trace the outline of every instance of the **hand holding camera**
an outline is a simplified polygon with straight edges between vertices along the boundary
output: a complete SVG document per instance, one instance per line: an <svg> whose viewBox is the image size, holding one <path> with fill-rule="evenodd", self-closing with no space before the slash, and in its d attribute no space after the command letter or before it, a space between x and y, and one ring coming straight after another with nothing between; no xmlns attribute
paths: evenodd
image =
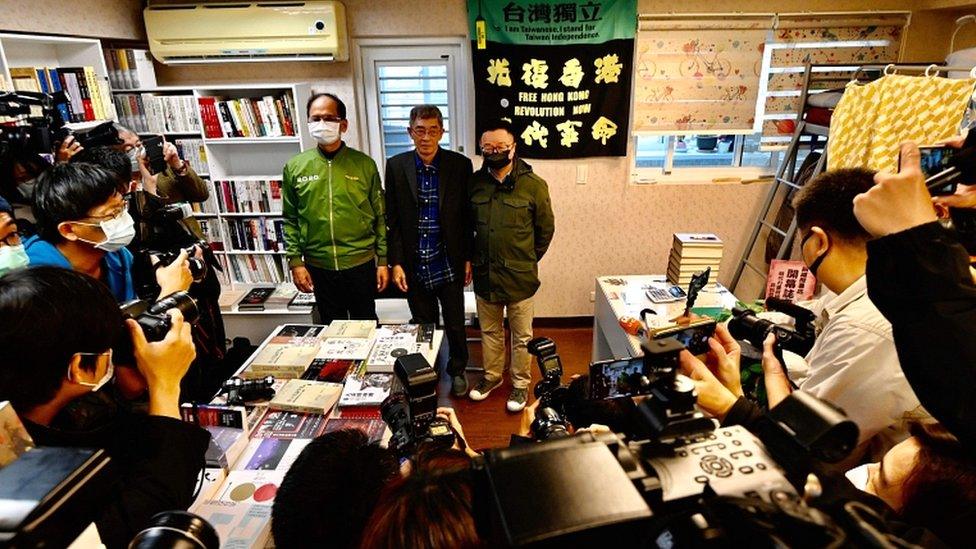
<svg viewBox="0 0 976 549"><path fill-rule="evenodd" d="M188 258L189 255L186 250L181 250L179 254L172 262L165 266L157 268L156 275L156 280L160 287L160 297L164 297L176 292L188 290L194 279L189 265Z"/></svg>
<svg viewBox="0 0 976 549"><path fill-rule="evenodd" d="M133 342L133 351L137 368L145 378L149 388L149 414L170 417L180 419L179 402L180 382L187 371L196 354L191 335L191 324L185 321L181 312L174 308L166 311L171 320L169 331L161 341L149 342L140 323L132 318L125 320Z"/></svg>

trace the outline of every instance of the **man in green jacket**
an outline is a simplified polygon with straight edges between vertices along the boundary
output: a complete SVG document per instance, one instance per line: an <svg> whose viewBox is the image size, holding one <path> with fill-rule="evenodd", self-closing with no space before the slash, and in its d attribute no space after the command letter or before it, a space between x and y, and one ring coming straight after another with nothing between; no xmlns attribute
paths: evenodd
<svg viewBox="0 0 976 549"><path fill-rule="evenodd" d="M376 320L375 295L386 288L389 276L386 258L386 227L383 192L376 164L369 156L345 145L340 136L348 127L345 104L336 96L328 93L316 93L307 102L308 130L319 146L294 156L284 165L282 185L284 228L286 254L295 284L302 292L314 292L322 323L329 323L335 319Z"/></svg>
<svg viewBox="0 0 976 549"><path fill-rule="evenodd" d="M473 259L473 276L479 322L481 328L485 376L469 394L470 399L477 401L485 399L491 391L501 385L505 360L505 331L503 321L507 309L512 342L511 374L513 389L507 401L507 409L511 412L521 411L526 405L528 388L531 378L531 361L526 346L532 337L533 297L539 287L538 262L547 251L554 233L554 218L546 182L532 171L531 166L515 156L515 137L510 124L503 119L485 126L479 142L484 158L482 168L473 174L469 187L475 228Z"/></svg>

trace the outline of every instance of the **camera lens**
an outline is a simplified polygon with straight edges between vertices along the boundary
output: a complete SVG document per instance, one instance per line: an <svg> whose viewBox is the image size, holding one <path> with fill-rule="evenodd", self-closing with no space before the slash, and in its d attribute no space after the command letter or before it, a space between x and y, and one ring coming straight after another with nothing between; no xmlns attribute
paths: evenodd
<svg viewBox="0 0 976 549"><path fill-rule="evenodd" d="M561 438L569 436L566 426L565 420L553 409L549 407L541 407L536 410L535 419L531 426L531 430L537 440L543 441L555 438Z"/></svg>
<svg viewBox="0 0 976 549"><path fill-rule="evenodd" d="M192 324L198 320L199 316L199 311L195 301L186 291L180 291L172 294L158 301L150 306L146 312L156 315L166 314L166 310L175 309L180 311L185 321Z"/></svg>
<svg viewBox="0 0 976 549"><path fill-rule="evenodd" d="M137 534L129 544L129 549L154 549L158 548L203 549L217 549L220 545L219 537L213 526L201 517L192 513L181 511L168 511L155 515L151 520L151 525Z"/></svg>

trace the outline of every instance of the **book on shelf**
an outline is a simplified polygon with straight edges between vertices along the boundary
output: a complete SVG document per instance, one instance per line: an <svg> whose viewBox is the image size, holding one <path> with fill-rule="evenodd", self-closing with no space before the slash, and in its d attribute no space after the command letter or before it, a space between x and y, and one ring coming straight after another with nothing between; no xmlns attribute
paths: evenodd
<svg viewBox="0 0 976 549"><path fill-rule="evenodd" d="M116 89L136 89L153 88L158 85L150 52L143 49L124 49L109 48L102 50L111 85Z"/></svg>
<svg viewBox="0 0 976 549"><path fill-rule="evenodd" d="M274 292L276 288L268 287L252 288L238 303L238 310L243 311L264 311L266 302Z"/></svg>
<svg viewBox="0 0 976 549"><path fill-rule="evenodd" d="M209 219L199 219L197 220L204 238L209 244L212 250L217 251L223 251L225 248L222 233L219 228L219 223L217 219L211 218Z"/></svg>
<svg viewBox="0 0 976 549"><path fill-rule="evenodd" d="M289 283L277 285L273 294L268 299L265 304L266 306L266 310L287 310L287 306L298 292L294 285Z"/></svg>
<svg viewBox="0 0 976 549"><path fill-rule="evenodd" d="M198 106L206 137L210 139L235 138L245 137L249 138L295 136L295 125L293 120L294 104L290 93L283 93L276 95L267 95L258 97L229 98L221 96L206 96L198 98Z"/></svg>
<svg viewBox="0 0 976 549"><path fill-rule="evenodd" d="M13 89L19 91L30 91L48 93L64 90L68 96L68 102L57 107L65 122L78 122L113 119L116 115L110 96L108 83L103 77L99 77L92 66L81 67L14 67L10 68ZM32 107L32 115L38 116L42 115L39 105L36 109Z"/></svg>
<svg viewBox="0 0 976 549"><path fill-rule="evenodd" d="M229 275L235 282L251 284L279 284L285 282L292 283L291 271L287 266L285 257L267 254L259 255L233 255L228 257Z"/></svg>
<svg viewBox="0 0 976 549"><path fill-rule="evenodd" d="M235 306L248 290L241 290L221 289L220 298L219 296L218 303L220 308L223 312L233 311Z"/></svg>
<svg viewBox="0 0 976 549"><path fill-rule="evenodd" d="M258 217L260 218L222 218L221 221L228 236L231 244L230 249L238 251L271 251L275 252L284 251L284 219Z"/></svg>
<svg viewBox="0 0 976 549"><path fill-rule="evenodd" d="M159 134L176 133L200 133L200 124L197 109L193 107L194 99L192 95L155 95L151 93L132 94L124 93L115 93L114 98L116 110L120 110L122 123L140 133L155 133Z"/></svg>
<svg viewBox="0 0 976 549"><path fill-rule="evenodd" d="M268 213L280 215L283 207L280 179L261 180L257 179L250 179L246 180L212 180L212 186L222 213Z"/></svg>
<svg viewBox="0 0 976 549"><path fill-rule="evenodd" d="M289 379L270 401L269 406L272 409L297 412L328 414L338 401L343 390L343 385L336 383L303 379Z"/></svg>
<svg viewBox="0 0 976 549"><path fill-rule="evenodd" d="M193 170L198 174L208 173L209 170L207 162L206 148L202 139L184 138L171 140L178 150L181 159L185 160ZM216 212L215 208L212 212Z"/></svg>
<svg viewBox="0 0 976 549"><path fill-rule="evenodd" d="M287 305L288 310L299 312L311 312L316 302L314 293L310 292L300 292L299 290Z"/></svg>

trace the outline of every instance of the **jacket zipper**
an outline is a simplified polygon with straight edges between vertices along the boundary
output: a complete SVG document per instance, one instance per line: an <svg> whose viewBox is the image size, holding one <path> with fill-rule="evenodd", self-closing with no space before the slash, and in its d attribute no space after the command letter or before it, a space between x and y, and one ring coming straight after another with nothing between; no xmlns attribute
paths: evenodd
<svg viewBox="0 0 976 549"><path fill-rule="evenodd" d="M338 271L339 269L336 241L335 242L334 220L333 197L333 187L332 164L332 160L328 160L329 176L329 209L330 235L332 244L335 270Z"/></svg>

